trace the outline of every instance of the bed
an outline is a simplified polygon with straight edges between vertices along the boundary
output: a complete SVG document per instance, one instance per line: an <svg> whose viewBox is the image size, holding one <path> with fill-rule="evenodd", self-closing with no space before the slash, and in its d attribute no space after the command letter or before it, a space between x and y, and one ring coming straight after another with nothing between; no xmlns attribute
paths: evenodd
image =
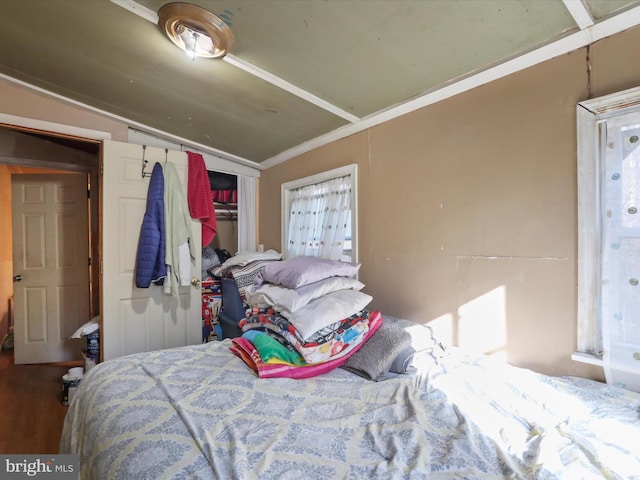
<svg viewBox="0 0 640 480"><path fill-rule="evenodd" d="M340 367L308 379L260 378L231 351L232 339L219 342L131 355L97 365L86 374L68 409L60 443L60 452L79 455L81 479L362 479L534 479L627 479L640 478L640 394L580 378L554 378L515 367L486 356L467 353L452 347L439 357L417 353L413 358L414 371L375 382Z"/></svg>

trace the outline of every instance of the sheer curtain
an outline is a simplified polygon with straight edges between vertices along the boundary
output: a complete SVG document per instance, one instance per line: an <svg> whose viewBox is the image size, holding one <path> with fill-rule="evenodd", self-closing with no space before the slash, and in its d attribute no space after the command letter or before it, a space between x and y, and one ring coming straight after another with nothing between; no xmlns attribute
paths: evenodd
<svg viewBox="0 0 640 480"><path fill-rule="evenodd" d="M602 249L602 285L603 361L607 382L640 392L640 111L607 120L607 147L602 186L604 211L602 215L603 236Z"/></svg>
<svg viewBox="0 0 640 480"><path fill-rule="evenodd" d="M350 223L351 205L351 176L344 176L312 185L302 187L291 191L291 200L287 252L287 258L303 256L316 256L327 259L340 260L344 249L347 230Z"/></svg>
<svg viewBox="0 0 640 480"><path fill-rule="evenodd" d="M257 180L254 176L238 175L238 252L256 252L256 184Z"/></svg>

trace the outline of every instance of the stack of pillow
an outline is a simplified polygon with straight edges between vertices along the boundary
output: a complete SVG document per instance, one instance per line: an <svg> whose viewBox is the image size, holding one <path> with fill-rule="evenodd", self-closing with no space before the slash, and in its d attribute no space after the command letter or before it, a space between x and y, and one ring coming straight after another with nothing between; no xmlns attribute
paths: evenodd
<svg viewBox="0 0 640 480"><path fill-rule="evenodd" d="M246 302L250 307L246 317L239 322L243 335L232 340L232 352L242 359L261 377L283 377L304 378L320 374L344 364L373 334L382 323L380 312L369 312L366 308L373 298L362 292L364 285L356 279L360 264L328 260L315 257L299 257L281 261L272 262L264 267L253 285L246 289Z"/></svg>

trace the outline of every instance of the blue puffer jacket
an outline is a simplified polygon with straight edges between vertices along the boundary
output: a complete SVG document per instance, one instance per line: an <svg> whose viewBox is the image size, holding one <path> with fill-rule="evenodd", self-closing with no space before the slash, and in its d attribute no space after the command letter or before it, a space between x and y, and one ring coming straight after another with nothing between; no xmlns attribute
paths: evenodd
<svg viewBox="0 0 640 480"><path fill-rule="evenodd" d="M162 285L167 273L167 269L165 261L164 191L164 177L161 164L156 162L153 168L149 185L147 203L140 234L137 253L135 276L136 288L148 288L152 282Z"/></svg>

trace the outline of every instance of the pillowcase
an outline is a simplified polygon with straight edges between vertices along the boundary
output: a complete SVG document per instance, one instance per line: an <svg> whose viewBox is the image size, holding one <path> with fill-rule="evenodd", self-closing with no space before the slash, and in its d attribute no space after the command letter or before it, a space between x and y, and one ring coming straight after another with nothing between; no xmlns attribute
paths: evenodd
<svg viewBox="0 0 640 480"><path fill-rule="evenodd" d="M333 292L341 290L363 290L364 284L354 278L340 277L331 277L295 289L284 287L280 285L265 283L259 286L253 285L246 289L246 297L247 303L253 307L261 308L272 307L278 312L294 312L303 307L311 301Z"/></svg>
<svg viewBox="0 0 640 480"><path fill-rule="evenodd" d="M319 330L348 317L364 309L373 299L370 295L354 290L341 290L323 296L312 301L295 312L286 314L283 311L283 316L296 328L301 336L306 340Z"/></svg>
<svg viewBox="0 0 640 480"><path fill-rule="evenodd" d="M276 260L256 260L242 266L234 266L227 271L227 275L235 280L241 298L243 303L246 303L246 292L249 287L252 286L255 280L259 275L265 266L271 263L280 263Z"/></svg>
<svg viewBox="0 0 640 480"><path fill-rule="evenodd" d="M346 277L354 277L357 273L360 267L359 263L342 262L314 257L297 257L273 263L265 267L262 273L262 280L271 283L294 289L328 278L337 276Z"/></svg>

